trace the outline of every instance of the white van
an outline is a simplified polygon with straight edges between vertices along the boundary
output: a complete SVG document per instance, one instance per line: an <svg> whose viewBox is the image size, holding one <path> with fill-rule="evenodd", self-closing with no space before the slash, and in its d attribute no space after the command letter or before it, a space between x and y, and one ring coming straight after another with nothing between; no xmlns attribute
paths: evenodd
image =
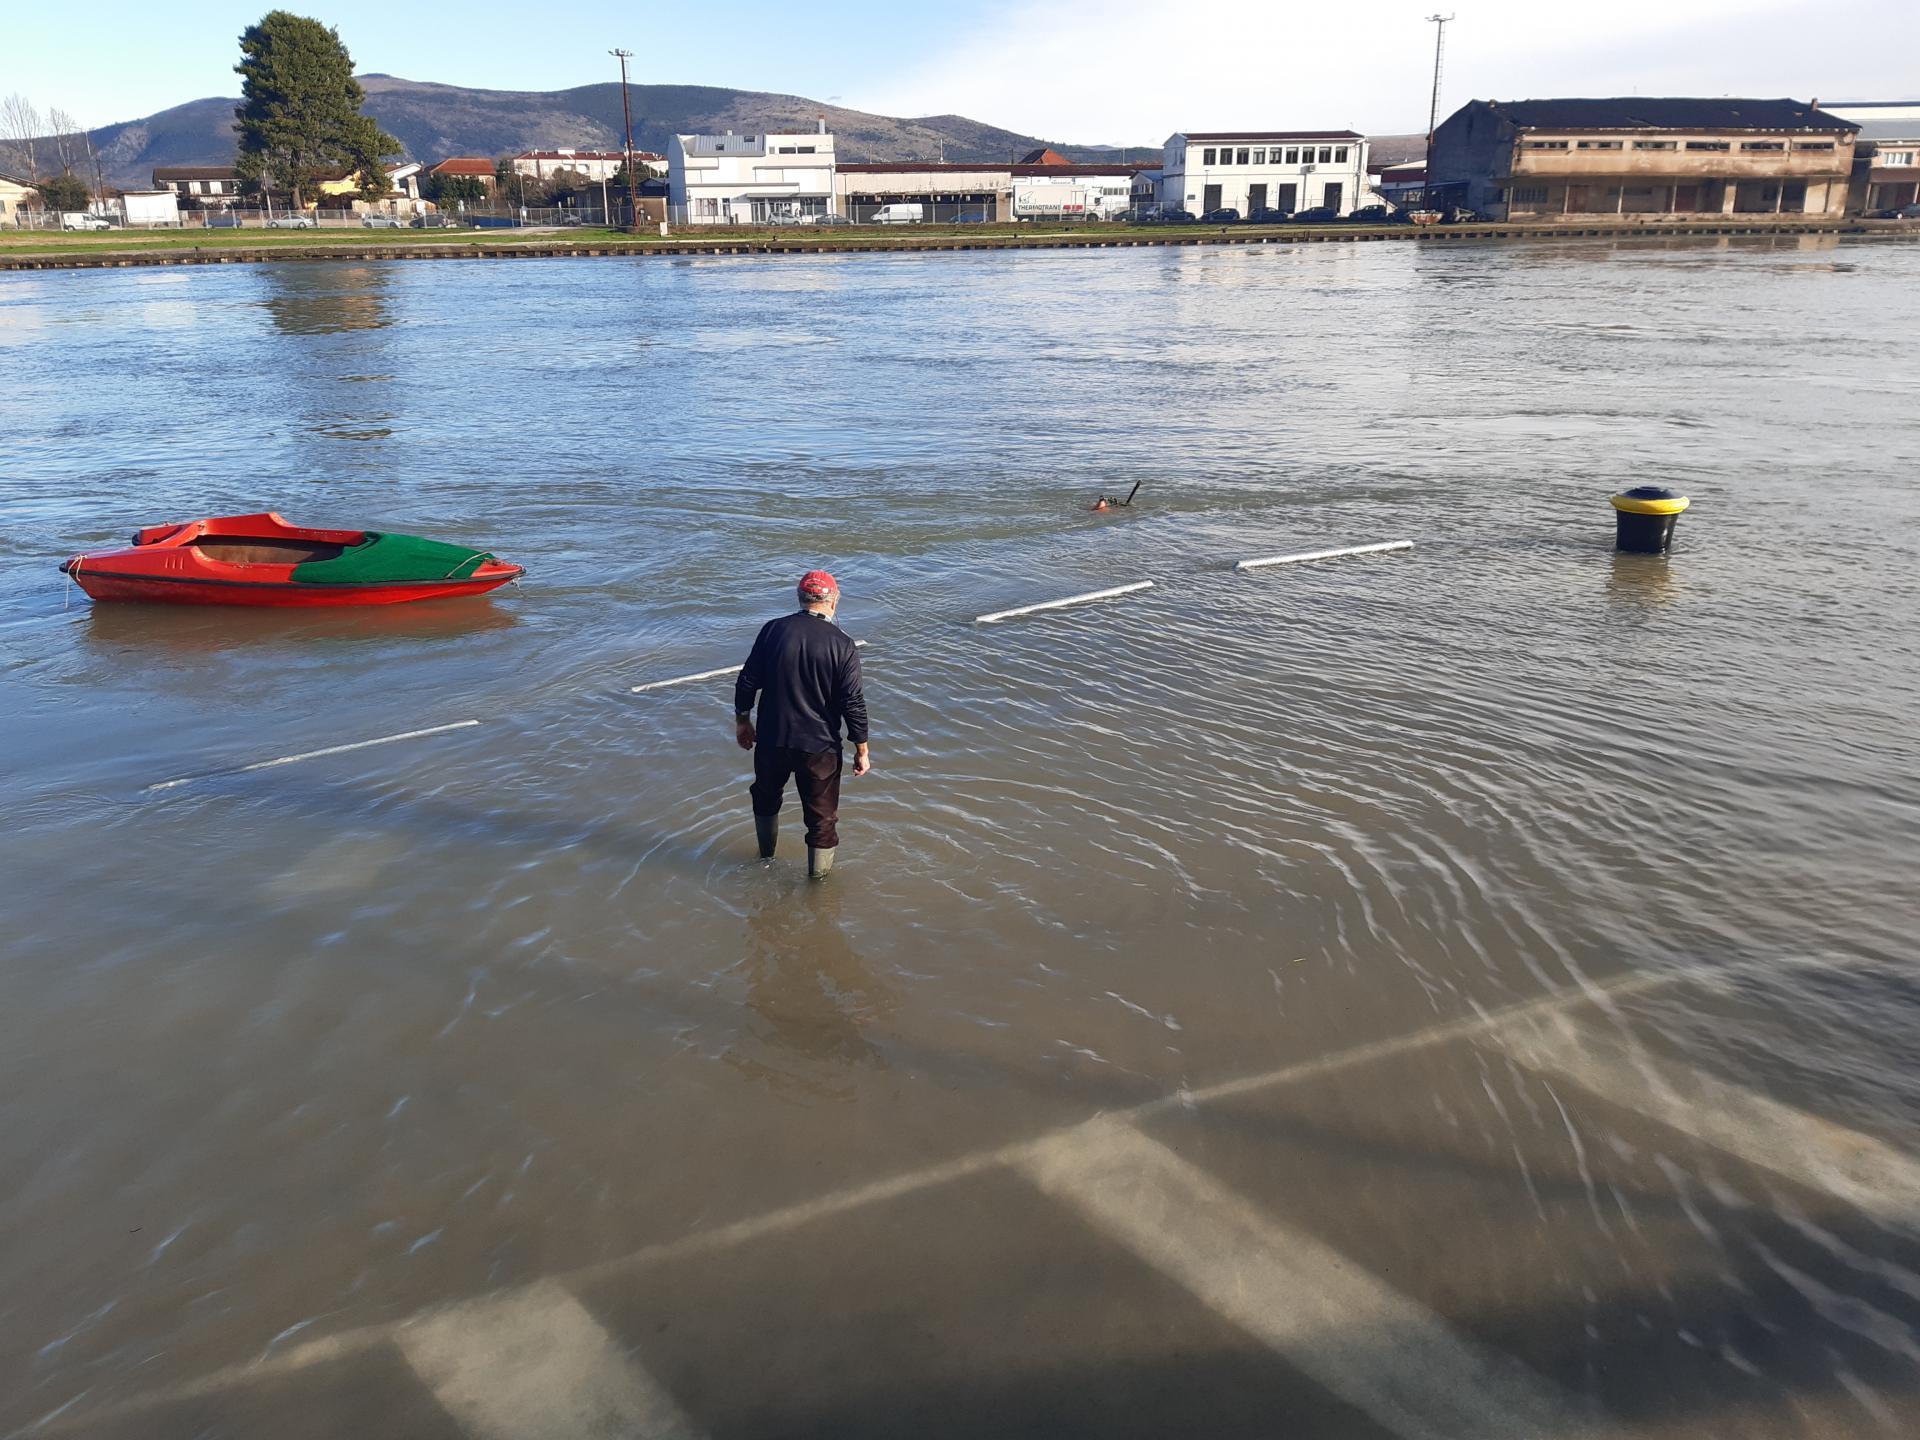
<svg viewBox="0 0 1920 1440"><path fill-rule="evenodd" d="M103 231L113 229L112 223L107 217L85 212L63 212L61 216L61 229L69 230Z"/></svg>
<svg viewBox="0 0 1920 1440"><path fill-rule="evenodd" d="M917 203L895 203L882 206L872 216L871 224L891 224L920 223L925 219L924 205Z"/></svg>

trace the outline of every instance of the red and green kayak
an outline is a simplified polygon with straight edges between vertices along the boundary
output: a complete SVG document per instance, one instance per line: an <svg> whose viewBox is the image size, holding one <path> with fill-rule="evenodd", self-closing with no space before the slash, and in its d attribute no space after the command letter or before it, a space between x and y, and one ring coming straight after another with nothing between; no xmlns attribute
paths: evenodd
<svg viewBox="0 0 1920 1440"><path fill-rule="evenodd" d="M75 556L59 566L95 601L284 607L368 606L479 595L521 577L524 568L502 562L490 553L415 536L383 532L312 529L292 526L274 511L149 527L134 534L130 547Z"/></svg>

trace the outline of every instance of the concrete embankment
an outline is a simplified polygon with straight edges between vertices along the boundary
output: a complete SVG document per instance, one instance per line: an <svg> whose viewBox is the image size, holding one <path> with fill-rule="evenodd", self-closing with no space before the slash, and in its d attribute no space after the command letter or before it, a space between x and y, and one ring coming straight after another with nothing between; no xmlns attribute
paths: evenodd
<svg viewBox="0 0 1920 1440"><path fill-rule="evenodd" d="M0 270L51 270L338 260L559 258L625 256L712 256L1132 248L1146 246L1247 246L1345 242L1455 243L1464 241L1590 238L1665 238L1835 235L1891 235L1920 238L1920 225L1904 222L1834 221L1802 223L1727 216L1707 223L1491 223L1440 227L1331 225L1308 227L1231 227L1159 231L1116 226L1066 234L1017 233L813 236L708 234L690 232L666 238L579 240L560 238L491 242L415 242L249 246L244 244L42 253L0 251Z"/></svg>

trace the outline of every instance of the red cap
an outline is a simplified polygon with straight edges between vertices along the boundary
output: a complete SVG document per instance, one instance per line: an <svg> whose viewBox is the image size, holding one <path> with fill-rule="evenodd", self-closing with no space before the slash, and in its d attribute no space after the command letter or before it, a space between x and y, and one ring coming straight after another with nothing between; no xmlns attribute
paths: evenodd
<svg viewBox="0 0 1920 1440"><path fill-rule="evenodd" d="M803 575L798 584L798 595L803 602L813 602L823 600L839 591L838 583L831 574L823 570L812 570Z"/></svg>

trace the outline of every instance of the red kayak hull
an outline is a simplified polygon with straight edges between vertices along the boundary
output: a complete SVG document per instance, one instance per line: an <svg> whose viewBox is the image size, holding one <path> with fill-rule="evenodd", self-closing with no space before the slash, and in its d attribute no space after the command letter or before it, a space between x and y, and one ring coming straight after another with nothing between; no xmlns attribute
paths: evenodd
<svg viewBox="0 0 1920 1440"><path fill-rule="evenodd" d="M316 608L381 605L479 595L509 583L521 574L520 567L509 567L510 573L493 576L475 575L471 580L358 586L296 584L292 582L257 582L129 575L83 568L74 577L82 590L95 601L292 608Z"/></svg>
<svg viewBox="0 0 1920 1440"><path fill-rule="evenodd" d="M94 601L285 608L330 608L376 606L481 595L521 577L524 568L489 558L467 577L356 584L321 584L293 581L296 565L362 542L366 532L309 529L293 526L271 511L255 515L211 518L178 525L154 526L136 533L131 547L75 556L60 567Z"/></svg>

